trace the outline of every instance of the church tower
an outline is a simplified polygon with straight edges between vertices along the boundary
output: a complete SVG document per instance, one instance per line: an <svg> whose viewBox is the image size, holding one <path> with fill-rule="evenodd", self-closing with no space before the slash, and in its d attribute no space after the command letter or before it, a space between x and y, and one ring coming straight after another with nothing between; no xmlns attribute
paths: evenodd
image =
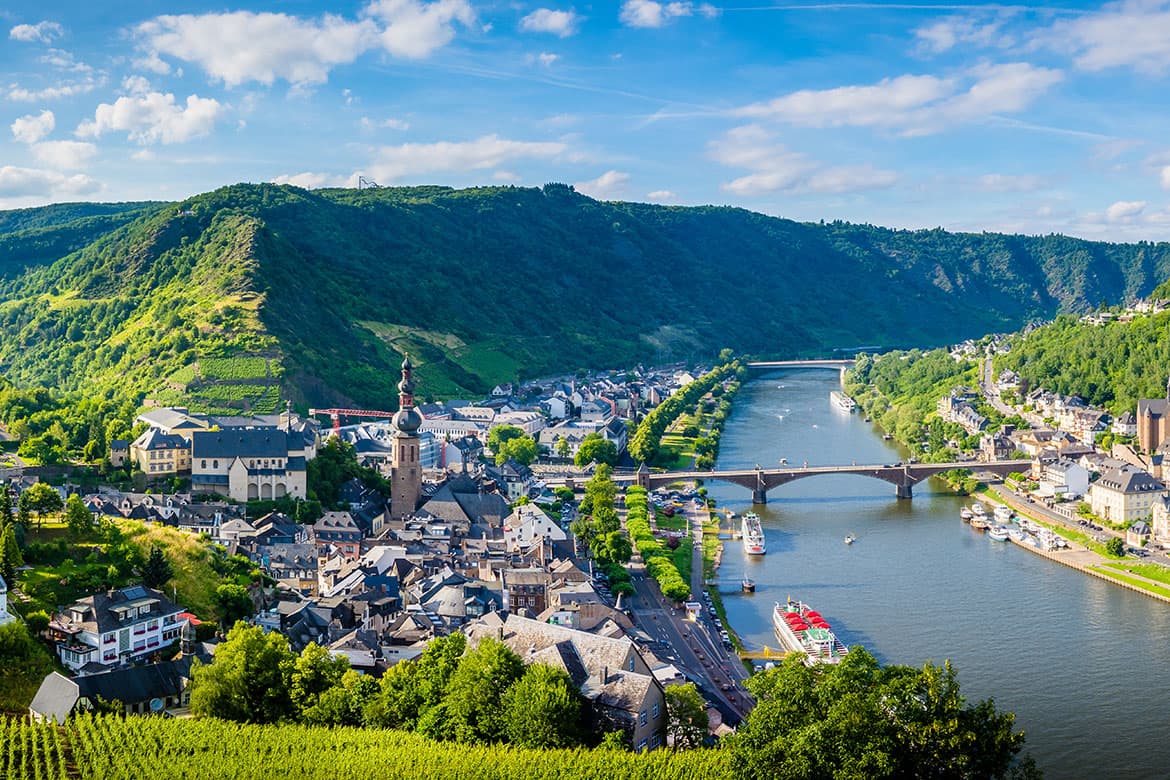
<svg viewBox="0 0 1170 780"><path fill-rule="evenodd" d="M411 514L417 509L421 495L421 475L418 431L422 423L422 417L414 407L414 394L415 386L412 376L413 367L407 355L401 366L401 380L399 384L399 409L392 419L395 430L393 437L394 448L391 458L391 498L390 515L394 520Z"/></svg>

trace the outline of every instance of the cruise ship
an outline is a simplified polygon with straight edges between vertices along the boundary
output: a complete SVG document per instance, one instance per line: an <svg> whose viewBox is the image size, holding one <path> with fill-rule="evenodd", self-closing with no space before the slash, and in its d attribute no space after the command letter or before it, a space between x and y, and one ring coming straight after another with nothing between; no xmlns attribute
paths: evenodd
<svg viewBox="0 0 1170 780"><path fill-rule="evenodd" d="M766 545L759 516L753 512L747 512L742 516L741 525L741 530L745 552L750 555L764 555L766 551Z"/></svg>
<svg viewBox="0 0 1170 780"><path fill-rule="evenodd" d="M773 615L773 626L777 638L788 652L801 652L806 654L805 663L810 666L822 663L839 663L848 652L848 647L833 634L830 626L819 613L803 603L789 599L786 604L775 603Z"/></svg>
<svg viewBox="0 0 1170 780"><path fill-rule="evenodd" d="M856 407L856 402L843 392L835 390L830 392L830 397L833 404L843 411L852 412Z"/></svg>

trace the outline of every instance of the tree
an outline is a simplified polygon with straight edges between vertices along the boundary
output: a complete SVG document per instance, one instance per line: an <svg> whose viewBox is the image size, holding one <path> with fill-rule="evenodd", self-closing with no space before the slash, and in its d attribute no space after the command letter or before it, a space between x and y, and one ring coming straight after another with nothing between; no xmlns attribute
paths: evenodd
<svg viewBox="0 0 1170 780"><path fill-rule="evenodd" d="M161 588L173 575L173 570L169 561L161 549L156 545L152 545L149 555L141 570L141 578L144 585L156 589Z"/></svg>
<svg viewBox="0 0 1170 780"><path fill-rule="evenodd" d="M38 524L45 513L60 511L65 506L58 492L45 482L37 482L22 493L19 500L20 509L30 512L36 513Z"/></svg>
<svg viewBox="0 0 1170 780"><path fill-rule="evenodd" d="M24 561L17 541L14 524L10 522L4 526L0 540L0 574L10 587L15 587L16 575L16 569L23 565Z"/></svg>
<svg viewBox="0 0 1170 780"><path fill-rule="evenodd" d="M38 610L29 613L25 618L25 623L30 633L34 635L39 635L47 630L51 617L45 610Z"/></svg>
<svg viewBox="0 0 1170 780"><path fill-rule="evenodd" d="M1111 537L1105 545L1105 550L1108 555L1120 558L1124 557L1126 553L1124 541L1118 537Z"/></svg>
<svg viewBox="0 0 1170 780"><path fill-rule="evenodd" d="M667 738L676 750L701 747L709 729L709 722L705 702L693 682L682 685L671 685L664 689L667 720Z"/></svg>
<svg viewBox="0 0 1170 780"><path fill-rule="evenodd" d="M255 606L245 586L229 583L217 587L215 595L215 601L220 610L222 625L229 626L254 614Z"/></svg>
<svg viewBox="0 0 1170 780"><path fill-rule="evenodd" d="M337 684L322 693L316 705L302 716L308 722L322 725L339 726L360 726L363 721L363 714L368 704L378 696L378 683L372 678L353 669L347 669Z"/></svg>
<svg viewBox="0 0 1170 780"><path fill-rule="evenodd" d="M11 521L14 507L12 494L8 486L7 482L0 483L0 527Z"/></svg>
<svg viewBox="0 0 1170 780"><path fill-rule="evenodd" d="M632 556L632 547L629 538L619 530L613 530L594 540L591 550L596 558L603 563L612 563L623 564L628 562Z"/></svg>
<svg viewBox="0 0 1170 780"><path fill-rule="evenodd" d="M415 730L420 713L424 708L424 698L421 685L420 663L406 659L389 668L380 680L378 693L367 705L363 714L363 721L366 725L407 730Z"/></svg>
<svg viewBox="0 0 1170 780"><path fill-rule="evenodd" d="M997 712L990 700L968 706L959 692L957 678L949 663L942 667L927 664L921 669L899 666L881 667L865 649L856 646L839 664L808 667L798 655L787 659L779 666L750 678L747 684L759 703L729 742L731 776L911 778L916 777L1007 778L1025 737L1012 729L1014 715Z"/></svg>
<svg viewBox="0 0 1170 780"><path fill-rule="evenodd" d="M535 439L529 436L524 435L508 439L497 449L492 450L496 453L496 465L502 465L511 458L526 466L535 461L538 455L539 449Z"/></svg>
<svg viewBox="0 0 1170 780"><path fill-rule="evenodd" d="M587 435L582 441L574 460L575 465L582 466L595 462L611 466L617 463L618 453L615 443L607 439L599 433L594 432Z"/></svg>
<svg viewBox="0 0 1170 780"><path fill-rule="evenodd" d="M238 623L217 648L213 662L206 665L193 663L191 689L191 710L197 715L249 723L273 723L293 715L295 710L289 695L289 677L296 657L289 648L287 638L276 632L265 634L261 628Z"/></svg>
<svg viewBox="0 0 1170 780"><path fill-rule="evenodd" d="M349 668L349 662L344 658L334 658L328 649L311 641L293 662L289 676L289 694L293 707L301 719L318 723L327 722L335 712L328 713L317 711L323 695L341 684L342 677ZM337 701L329 705L336 710Z"/></svg>
<svg viewBox="0 0 1170 780"><path fill-rule="evenodd" d="M567 439L563 436L558 436L554 447L557 455L562 458L566 458L570 455L571 447Z"/></svg>
<svg viewBox="0 0 1170 780"><path fill-rule="evenodd" d="M469 743L493 743L501 741L505 736L506 721L501 700L508 688L524 674L524 665L519 656L503 643L489 637L480 641L478 647L464 656L450 679L443 702L445 722L442 734L447 738Z"/></svg>
<svg viewBox="0 0 1170 780"><path fill-rule="evenodd" d="M93 517L86 505L78 495L72 494L65 503L65 519L71 536L78 539L83 537L93 529Z"/></svg>
<svg viewBox="0 0 1170 780"><path fill-rule="evenodd" d="M487 444L492 453L498 457L501 450L508 441L526 436L524 430L518 426L510 425L497 425L489 430Z"/></svg>
<svg viewBox="0 0 1170 780"><path fill-rule="evenodd" d="M522 677L508 688L502 699L505 725L504 731L509 743L515 746L540 749L576 747L583 741L582 715L583 709L580 694L564 670L543 664L533 664L526 668Z"/></svg>
<svg viewBox="0 0 1170 780"><path fill-rule="evenodd" d="M421 710L438 705L445 697L450 680L466 650L466 637L461 633L455 633L432 641L418 659L418 689L422 703Z"/></svg>

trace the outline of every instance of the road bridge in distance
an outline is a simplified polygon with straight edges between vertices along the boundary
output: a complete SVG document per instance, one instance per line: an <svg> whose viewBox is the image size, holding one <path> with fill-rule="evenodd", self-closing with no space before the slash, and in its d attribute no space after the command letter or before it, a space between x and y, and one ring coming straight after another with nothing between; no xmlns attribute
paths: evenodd
<svg viewBox="0 0 1170 780"><path fill-rule="evenodd" d="M753 504L766 504L768 492L782 485L801 479L831 474L854 474L883 480L894 485L896 498L912 499L914 485L941 472L964 469L995 474L1002 477L1014 472L1028 472L1033 464L1029 459L991 461L966 461L942 463L911 463L782 467L714 470L688 470L653 472L643 464L636 472L613 472L613 481L620 485L636 484L649 490L677 482L700 480L717 480L736 484L751 490ZM550 476L545 479L547 484L563 484L570 487L589 478L586 473L577 478L569 475L558 477Z"/></svg>

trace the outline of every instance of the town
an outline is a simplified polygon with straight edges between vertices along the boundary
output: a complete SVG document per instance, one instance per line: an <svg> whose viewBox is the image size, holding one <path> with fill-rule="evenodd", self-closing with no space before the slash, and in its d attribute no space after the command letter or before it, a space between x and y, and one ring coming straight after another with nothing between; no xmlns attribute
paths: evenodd
<svg viewBox="0 0 1170 780"><path fill-rule="evenodd" d="M656 749L683 737L667 730L668 688L694 682L702 704L702 734L716 737L741 722L752 702L740 685L747 676L706 593L671 600L649 585L644 561L626 544L630 575L614 582L573 529L582 499L572 488L547 486L542 477L575 480L579 490L614 465L632 465L627 445L631 427L666 399L700 383L685 367L575 375L496 387L484 400L415 404L415 369L408 358L402 364L398 410L391 419L349 421L330 411L332 427L294 413L228 417L195 413L183 408L147 408L138 417L139 436L110 443L110 466L133 471L146 489L129 493L106 486L84 494L68 483L49 487L31 467L9 475L9 511L81 504L85 525L127 521L168 529L219 550L221 559L242 562L245 586L226 586L237 598L231 605L219 590L220 624L182 602L163 574L86 595L51 612L47 624L28 623L52 644L63 668L46 676L29 706L34 719L58 722L113 700L127 713L189 713L192 660L210 665L230 625L227 614L286 638L294 654L314 644L374 680L398 663L418 660L435 640L455 634L499 639L526 661L563 668L600 721L637 751ZM340 509L327 508L312 522L297 521L307 504L310 469L340 447L389 486L389 495L355 477L335 486ZM684 537L712 521L707 504L690 484L652 495L653 510L689 520L662 536ZM35 551L0 598L31 600L34 564ZM174 494L150 490L182 479L190 488ZM13 620L0 599L0 621Z"/></svg>

